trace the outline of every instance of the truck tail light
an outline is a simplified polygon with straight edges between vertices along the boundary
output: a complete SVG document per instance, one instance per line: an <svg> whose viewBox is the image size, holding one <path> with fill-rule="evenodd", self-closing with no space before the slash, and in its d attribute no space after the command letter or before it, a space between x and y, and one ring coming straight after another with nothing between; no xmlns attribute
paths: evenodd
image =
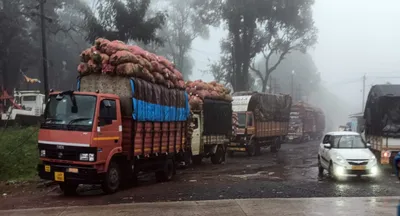
<svg viewBox="0 0 400 216"><path fill-rule="evenodd" d="M391 152L389 151L383 151L381 154L382 157L385 158L389 158L391 156Z"/></svg>

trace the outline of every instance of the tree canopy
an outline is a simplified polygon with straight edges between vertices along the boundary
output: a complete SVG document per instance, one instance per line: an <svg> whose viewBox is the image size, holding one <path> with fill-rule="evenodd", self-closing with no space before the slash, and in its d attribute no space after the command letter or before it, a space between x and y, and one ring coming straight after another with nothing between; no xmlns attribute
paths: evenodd
<svg viewBox="0 0 400 216"><path fill-rule="evenodd" d="M300 0L296 1L286 0L251 0L247 1L233 0L196 0L196 8L201 16L203 22L212 25L224 24L228 30L228 35L221 44L222 56L219 62L215 63L211 68L216 68L217 63L222 70L218 73L224 74L219 76L225 77L226 82L230 83L235 91L241 91L248 90L251 84L249 81L249 70L255 57L259 54L262 53L266 60L267 67L265 72L254 70L265 86L268 80L269 74L276 69L283 59L285 55L289 53L293 50L299 50L304 51L316 42L316 29L314 26L311 7L314 2L313 0ZM280 54L279 60L271 66L270 59L273 54Z"/></svg>

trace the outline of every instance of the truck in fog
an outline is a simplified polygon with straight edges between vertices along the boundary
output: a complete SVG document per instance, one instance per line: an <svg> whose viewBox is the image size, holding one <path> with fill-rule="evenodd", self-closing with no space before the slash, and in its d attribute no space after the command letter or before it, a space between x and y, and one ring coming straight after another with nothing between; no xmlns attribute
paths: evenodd
<svg viewBox="0 0 400 216"><path fill-rule="evenodd" d="M79 184L101 184L103 189L107 193L114 193L124 181L133 181L139 172L154 172L157 181L167 181L172 179L177 162L183 160L185 152L190 151L185 144L189 112L188 95L184 89L172 89L145 81L141 79L103 74L92 74L79 78L78 91L54 92L50 94L45 115L45 120L40 126L38 145L41 162L38 167L39 176L43 179L53 180L59 183L61 189L67 194L75 192Z"/></svg>
<svg viewBox="0 0 400 216"><path fill-rule="evenodd" d="M371 143L371 148L381 165L391 165L395 156L400 150L400 85L384 84L386 85L374 85L369 92L364 112L364 122L365 126L362 134L366 142Z"/></svg>
<svg viewBox="0 0 400 216"><path fill-rule="evenodd" d="M235 129L235 133L228 147L228 154L232 156L236 152L245 152L250 156L259 155L262 147L270 147L271 152L276 152L280 149L281 145L285 140L288 133L291 103L292 99L289 95L270 94L257 92L238 92L233 95L232 109L237 118L237 128Z"/></svg>
<svg viewBox="0 0 400 216"><path fill-rule="evenodd" d="M313 140L322 138L323 134L325 130L325 116L322 110L316 107L310 105L303 102L299 102L291 106L289 129L288 135L287 137L289 142L301 142Z"/></svg>
<svg viewBox="0 0 400 216"><path fill-rule="evenodd" d="M231 101L218 100L207 98L205 98L201 109L191 109L192 115L191 114L192 124L192 137L188 139L192 156L192 162L195 164L200 164L203 158L207 157L211 158L211 162L214 164L219 164L225 161L226 150L232 135L232 105Z"/></svg>

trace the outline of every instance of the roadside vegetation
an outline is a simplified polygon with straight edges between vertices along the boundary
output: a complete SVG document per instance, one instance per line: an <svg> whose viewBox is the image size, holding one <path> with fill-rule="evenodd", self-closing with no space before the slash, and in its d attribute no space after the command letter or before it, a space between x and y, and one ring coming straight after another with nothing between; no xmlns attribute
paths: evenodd
<svg viewBox="0 0 400 216"><path fill-rule="evenodd" d="M38 162L37 139L37 135L38 131L37 127L19 128L21 127L11 127L5 129L1 127L0 134L0 181L10 181L29 180L33 179L36 175L36 167Z"/></svg>

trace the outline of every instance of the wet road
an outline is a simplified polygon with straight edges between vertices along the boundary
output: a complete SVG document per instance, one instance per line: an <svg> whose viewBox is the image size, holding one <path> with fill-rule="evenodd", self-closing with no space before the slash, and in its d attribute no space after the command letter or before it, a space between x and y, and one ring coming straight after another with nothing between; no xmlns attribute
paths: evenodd
<svg viewBox="0 0 400 216"><path fill-rule="evenodd" d="M212 165L207 159L203 165L185 170L179 170L175 180L167 183L155 183L153 176L144 176L136 187L124 190L112 195L101 195L101 191L97 188L82 188L83 192L80 197L63 197L57 187L42 189L20 189L0 198L0 209L44 207L71 205L95 205L140 202L195 200L235 199L250 198L275 198L326 197L341 197L400 196L399 181L386 170L377 180L365 179L350 179L346 181L334 182L326 174L322 179L318 179L317 166L317 141L303 144L285 144L277 154L270 153L268 149L264 150L262 155L250 158L244 155L237 154L232 158L227 158L227 163L222 165Z"/></svg>

